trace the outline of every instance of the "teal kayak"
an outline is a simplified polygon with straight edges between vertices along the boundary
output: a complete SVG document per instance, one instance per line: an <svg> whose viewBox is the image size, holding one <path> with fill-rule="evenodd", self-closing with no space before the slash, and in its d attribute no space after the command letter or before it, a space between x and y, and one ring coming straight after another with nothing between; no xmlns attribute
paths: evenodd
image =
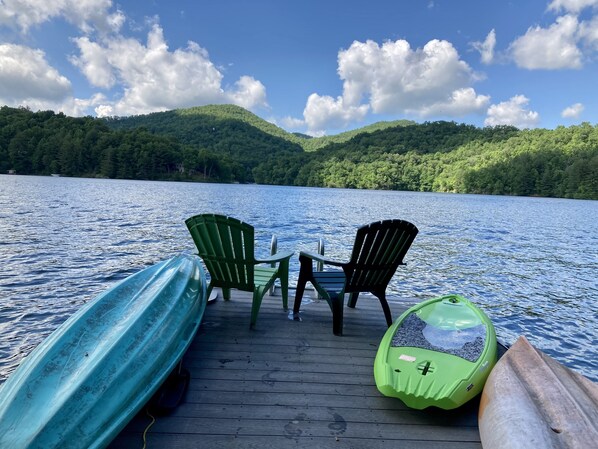
<svg viewBox="0 0 598 449"><path fill-rule="evenodd" d="M201 322L206 304L206 287L204 271L197 256L182 254L145 269L123 280L82 307L27 356L0 389L0 447L13 449L28 448L101 448L106 446L148 401L173 370L189 346Z"/></svg>
<svg viewBox="0 0 598 449"><path fill-rule="evenodd" d="M480 393L497 357L497 342L494 328L490 320L481 310L468 300L458 295L448 295L419 303L407 310L388 330L381 341L374 363L374 376L378 390L384 395L401 399L408 406L417 410L432 406L444 409L453 409L462 405Z"/></svg>

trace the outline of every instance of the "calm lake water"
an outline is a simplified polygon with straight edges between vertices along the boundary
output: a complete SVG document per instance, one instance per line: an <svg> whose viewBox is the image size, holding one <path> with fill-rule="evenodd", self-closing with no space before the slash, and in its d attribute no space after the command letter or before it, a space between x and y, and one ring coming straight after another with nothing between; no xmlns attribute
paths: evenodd
<svg viewBox="0 0 598 449"><path fill-rule="evenodd" d="M299 250L316 250L318 238L324 238L327 256L347 260L357 226L388 218L402 218L417 225L420 232L388 291L396 300L407 299L414 302L447 293L460 293L475 302L493 319L499 338L509 345L522 333L541 350L596 381L598 376L598 202L554 199L245 185L231 185L12 176L0 174L0 384L34 347L83 304L117 281L145 267L183 251L195 251L183 221L196 213L219 213L233 216L256 226L257 255L268 255L272 233L277 234L279 250L297 251L291 263L291 286L295 285L299 267L297 256Z"/></svg>

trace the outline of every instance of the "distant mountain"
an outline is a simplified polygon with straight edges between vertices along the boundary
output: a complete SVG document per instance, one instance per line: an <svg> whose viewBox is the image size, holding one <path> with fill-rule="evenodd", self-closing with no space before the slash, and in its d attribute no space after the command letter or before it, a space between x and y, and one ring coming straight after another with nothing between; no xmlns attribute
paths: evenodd
<svg viewBox="0 0 598 449"><path fill-rule="evenodd" d="M260 118L240 107L229 105L216 105L175 110L121 118L104 119L110 129L128 132L144 129L157 136L171 138L187 148L202 152L206 157L219 160L221 165L231 166L237 174L236 179L245 182L253 182L252 170L261 163L272 158L278 158L284 155L304 154L302 146L298 143L301 139ZM245 173L242 177L240 167L244 167Z"/></svg>
<svg viewBox="0 0 598 449"><path fill-rule="evenodd" d="M217 123L230 125L235 122L239 122L233 128L245 125L250 126L261 132L299 146L306 151L314 151L331 144L336 144L345 142L360 134L369 133L399 126L406 126L416 124L412 121L404 120L385 122L380 122L350 131L331 136L313 137L304 134L288 132L241 107L234 105L209 105L121 118L112 118L105 120L112 129L131 129L143 127L158 134L166 134L178 138L187 143L198 143L199 139L203 140L204 131L208 130Z"/></svg>
<svg viewBox="0 0 598 449"><path fill-rule="evenodd" d="M395 121L382 121L353 130L345 132L335 135L313 138L300 143L306 151L314 151L332 144L340 144L348 141L361 134L370 134L376 132L398 127L403 127L417 124L415 122L407 120L399 120Z"/></svg>
<svg viewBox="0 0 598 449"><path fill-rule="evenodd" d="M282 129L275 125L261 118L249 111L241 107L230 104L222 105L210 105L174 110L175 113L182 117L194 117L199 118L203 117L221 120L238 120L254 127L263 132L279 138L285 139L292 143L301 144L303 139Z"/></svg>
<svg viewBox="0 0 598 449"><path fill-rule="evenodd" d="M566 128L523 130L508 126L478 128L472 125L441 121L416 124L404 121L379 123L338 135L318 138L289 133L241 108L224 105L185 109L124 118L96 119L90 117L74 118L50 111L33 112L24 108L0 107L0 173L73 176L186 181L254 183L281 185L516 195L598 199L598 126L587 123Z"/></svg>

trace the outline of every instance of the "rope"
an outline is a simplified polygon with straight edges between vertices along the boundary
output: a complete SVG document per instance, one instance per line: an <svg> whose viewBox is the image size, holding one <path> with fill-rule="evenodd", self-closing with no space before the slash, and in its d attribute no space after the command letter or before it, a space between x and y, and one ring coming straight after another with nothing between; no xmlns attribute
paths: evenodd
<svg viewBox="0 0 598 449"><path fill-rule="evenodd" d="M145 429L143 433L143 448L141 449L146 449L147 442L146 437L148 432L155 422L157 420L150 413L148 408L146 408L146 415L151 418L152 421L149 424Z"/></svg>

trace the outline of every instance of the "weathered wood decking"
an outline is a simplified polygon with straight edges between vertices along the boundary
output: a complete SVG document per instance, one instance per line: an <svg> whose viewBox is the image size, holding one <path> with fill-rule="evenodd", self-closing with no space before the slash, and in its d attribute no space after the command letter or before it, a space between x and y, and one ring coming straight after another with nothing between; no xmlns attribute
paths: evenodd
<svg viewBox="0 0 598 449"><path fill-rule="evenodd" d="M147 434L147 448L308 448L457 448L462 449L481 448L477 420L478 399L455 411L430 410L418 411L409 409L396 399L384 397L377 391L373 376L373 363L378 344L386 329L384 315L377 299L365 296L360 298L356 309L345 309L344 335L338 338L332 334L332 314L326 302L316 301L302 306L302 322L290 321L282 308L280 296L265 297L255 329L249 330L251 303L249 294L233 290L231 302L220 299L208 306L200 330L184 360L192 378L185 402L171 415L158 418ZM151 420L142 411L111 444L110 449L142 447L142 433ZM394 320L409 305L394 302L390 304Z"/></svg>

